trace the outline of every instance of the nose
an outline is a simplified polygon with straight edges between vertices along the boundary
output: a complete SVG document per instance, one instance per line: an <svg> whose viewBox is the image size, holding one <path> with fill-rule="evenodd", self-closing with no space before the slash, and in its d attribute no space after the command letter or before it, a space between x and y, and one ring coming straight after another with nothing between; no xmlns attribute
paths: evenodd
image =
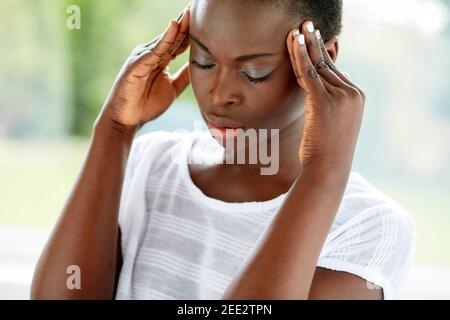
<svg viewBox="0 0 450 320"><path fill-rule="evenodd" d="M242 98L237 89L237 81L230 72L226 72L225 70L216 72L214 79L213 84L211 88L208 93L210 99L212 103L216 107L226 107L235 106L240 104Z"/></svg>

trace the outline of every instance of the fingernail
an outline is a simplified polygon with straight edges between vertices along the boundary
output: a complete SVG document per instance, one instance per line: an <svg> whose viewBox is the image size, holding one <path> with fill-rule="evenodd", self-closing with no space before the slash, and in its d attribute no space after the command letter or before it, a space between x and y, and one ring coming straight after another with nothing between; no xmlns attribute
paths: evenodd
<svg viewBox="0 0 450 320"><path fill-rule="evenodd" d="M299 30L295 30L293 34L294 38L297 40L300 45L304 45L305 43L305 36L302 34L301 34Z"/></svg>
<svg viewBox="0 0 450 320"><path fill-rule="evenodd" d="M321 38L321 34L319 30L315 30L317 31L315 32L318 40L322 39Z"/></svg>
<svg viewBox="0 0 450 320"><path fill-rule="evenodd" d="M306 27L309 33L313 33L314 31L314 25L312 21L309 21L306 25Z"/></svg>
<svg viewBox="0 0 450 320"><path fill-rule="evenodd" d="M297 39L300 45L305 45L305 38L304 34L300 34Z"/></svg>
<svg viewBox="0 0 450 320"><path fill-rule="evenodd" d="M184 11L183 11L176 20L178 22L180 22L184 14Z"/></svg>

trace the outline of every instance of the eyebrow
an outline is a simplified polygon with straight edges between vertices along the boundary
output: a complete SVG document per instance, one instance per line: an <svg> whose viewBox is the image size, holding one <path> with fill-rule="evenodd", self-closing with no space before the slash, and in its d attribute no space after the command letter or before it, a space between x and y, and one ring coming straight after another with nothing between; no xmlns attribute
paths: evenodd
<svg viewBox="0 0 450 320"><path fill-rule="evenodd" d="M237 62L243 62L251 60L262 57L271 57L276 56L279 54L277 53L259 53L257 54L251 54L242 56L235 58L236 63ZM205 51L210 54L212 54L211 53L207 46L203 44L200 40L195 37L191 35L189 35L190 39L191 39L199 46Z"/></svg>

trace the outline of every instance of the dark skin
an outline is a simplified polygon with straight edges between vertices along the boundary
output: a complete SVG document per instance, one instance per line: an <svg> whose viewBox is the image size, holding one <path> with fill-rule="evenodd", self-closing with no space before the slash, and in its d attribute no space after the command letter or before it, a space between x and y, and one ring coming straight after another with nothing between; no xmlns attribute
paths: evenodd
<svg viewBox="0 0 450 320"><path fill-rule="evenodd" d="M190 165L190 171L193 181L207 196L229 202L264 201L274 198L287 191L302 172L302 165L299 160L299 151L305 119L305 92L298 84L286 44L286 35L295 26L286 22L286 13L247 2L217 2L213 5L208 5L200 1L200 5L192 8L190 25L191 45L190 59L198 62L203 65L214 65L213 69L203 70L198 68L195 63L190 65L190 73L191 81L202 115L210 113L230 118L249 128L276 128L280 130L280 170L276 175L264 176L259 173L260 165L250 164L232 165L228 164L208 166L200 165ZM368 290L365 280L351 274L317 267L311 287L309 299L382 299L381 290ZM256 84L239 74L248 70L255 71L249 74L267 75L267 70L273 70L267 80ZM340 48L336 36L325 44L326 50L332 60L335 62ZM263 56L236 64L235 58L255 53L270 53L274 56ZM269 20L270 24L260 23Z"/></svg>
<svg viewBox="0 0 450 320"><path fill-rule="evenodd" d="M304 92L300 90L295 78L286 48L285 37L291 27L285 23L286 18L284 13L271 11L264 7L244 2L218 3L202 7L203 2L199 2L192 10L190 28L191 43L190 60L190 78L203 118L210 113L226 117L238 122L248 128L261 129L280 129L280 169L276 175L261 176L259 164L223 165L206 167L199 165L191 165L190 170L193 181L208 196L229 202L262 201L271 199L287 191L300 173L301 167L298 154L303 126L304 101ZM236 63L235 59L246 55L271 53L274 56L263 56ZM242 72L254 78L260 78L270 74L266 81L258 83L251 82ZM199 69L194 61L203 65L213 65L213 69L205 70ZM270 17L271 24L260 24L261 19ZM331 51L337 52L337 46L330 45ZM223 72L218 76L219 69Z"/></svg>
<svg viewBox="0 0 450 320"><path fill-rule="evenodd" d="M164 112L191 82L202 113L212 112L238 120L249 128L280 128L280 172L274 176L260 177L258 165L203 167L191 166L193 181L208 195L226 201L262 201L274 198L294 185L269 232L225 292L223 299L382 299L382 290L369 290L364 279L348 273L316 268L317 259L334 217L330 212L336 212L347 180L360 122L362 100L360 91L335 68L314 71L312 64L323 58L330 63L337 58L338 46L336 39L320 44L326 52L322 55L318 41L302 27L308 45L300 46L292 36L297 24L283 25L282 15L240 1L232 2L242 8L224 5L221 1L220 14L235 19L233 24L226 24L217 17L218 11L211 10L205 15L193 8L193 19L189 7L177 21L172 21L165 33L150 43L138 46L124 65L93 128L93 137L84 166L57 224L36 268L31 291L31 299L113 299L121 264L120 233L117 222L121 190L132 140L137 130L144 124L155 119ZM192 43L191 55L203 53L190 39L189 32L207 45L220 73L213 69L206 72L187 64L171 77L165 68ZM259 68L275 68L271 80L257 84L247 83L240 72L249 65ZM82 290L68 290L66 286L66 267L75 264L82 269ZM237 56L260 52L278 52L279 56L260 58L238 65L232 62ZM250 32L237 32L232 25L248 28ZM270 27L261 27L260 20L271 21ZM208 34L201 34L201 28L208 24Z"/></svg>

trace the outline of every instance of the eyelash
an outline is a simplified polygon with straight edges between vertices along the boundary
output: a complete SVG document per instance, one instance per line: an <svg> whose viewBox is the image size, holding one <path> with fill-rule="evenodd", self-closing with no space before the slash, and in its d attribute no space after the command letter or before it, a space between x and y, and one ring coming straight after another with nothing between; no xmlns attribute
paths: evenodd
<svg viewBox="0 0 450 320"><path fill-rule="evenodd" d="M242 73L247 79L248 80L253 83L260 83L265 81L269 78L270 74L260 78L253 78L242 72ZM191 63L201 70L208 70L213 68L215 66L213 65L203 65L194 60L192 60Z"/></svg>

